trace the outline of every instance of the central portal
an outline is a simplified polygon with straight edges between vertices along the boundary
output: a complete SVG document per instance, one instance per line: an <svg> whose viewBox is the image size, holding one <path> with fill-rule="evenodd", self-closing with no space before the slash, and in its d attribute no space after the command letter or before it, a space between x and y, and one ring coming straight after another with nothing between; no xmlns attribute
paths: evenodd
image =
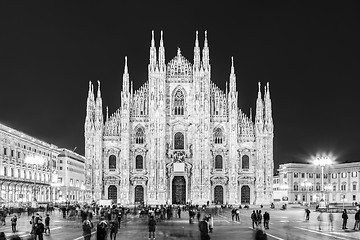
<svg viewBox="0 0 360 240"><path fill-rule="evenodd" d="M185 178L182 176L176 176L173 178L172 187L172 203L175 204L185 204L186 202L186 185Z"/></svg>

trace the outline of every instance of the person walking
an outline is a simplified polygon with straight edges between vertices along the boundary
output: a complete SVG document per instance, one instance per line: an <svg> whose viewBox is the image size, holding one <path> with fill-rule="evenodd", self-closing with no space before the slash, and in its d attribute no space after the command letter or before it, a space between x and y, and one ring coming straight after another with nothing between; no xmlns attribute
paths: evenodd
<svg viewBox="0 0 360 240"><path fill-rule="evenodd" d="M348 217L346 209L344 209L342 215L343 222L342 225L342 229L347 229L347 223Z"/></svg>
<svg viewBox="0 0 360 240"><path fill-rule="evenodd" d="M16 232L17 218L16 214L15 213L11 219L12 232L15 233Z"/></svg>
<svg viewBox="0 0 360 240"><path fill-rule="evenodd" d="M305 218L308 222L310 214L310 211L307 207L305 210Z"/></svg>
<svg viewBox="0 0 360 240"><path fill-rule="evenodd" d="M262 217L261 210L259 210L257 216L257 223L258 221L257 225L261 225L262 221Z"/></svg>
<svg viewBox="0 0 360 240"><path fill-rule="evenodd" d="M318 224L318 229L321 230L322 223L323 219L323 215L321 214L323 214L321 211L317 218Z"/></svg>
<svg viewBox="0 0 360 240"><path fill-rule="evenodd" d="M214 224L212 215L210 213L208 218L209 226L209 232L212 233Z"/></svg>
<svg viewBox="0 0 360 240"><path fill-rule="evenodd" d="M179 205L177 212L178 214L178 218L181 218L181 209Z"/></svg>
<svg viewBox="0 0 360 240"><path fill-rule="evenodd" d="M101 216L100 221L97 225L97 240L106 240L107 238L107 224L104 217L102 217Z"/></svg>
<svg viewBox="0 0 360 240"><path fill-rule="evenodd" d="M255 210L253 210L253 213L251 214L252 226L254 230L255 228L255 224L257 227L257 216Z"/></svg>
<svg viewBox="0 0 360 240"><path fill-rule="evenodd" d="M50 235L50 226L49 228L50 223L50 219L49 214L46 214L45 221L45 226L44 233L46 234L48 230L48 235Z"/></svg>
<svg viewBox="0 0 360 240"><path fill-rule="evenodd" d="M333 231L333 214L330 212L328 216L329 218L329 227L330 231Z"/></svg>
<svg viewBox="0 0 360 240"><path fill-rule="evenodd" d="M359 231L360 229L360 211L359 208L355 214L355 221L353 230L356 230L356 227Z"/></svg>
<svg viewBox="0 0 360 240"><path fill-rule="evenodd" d="M114 219L110 221L110 240L116 240L116 236L118 231L118 221Z"/></svg>
<svg viewBox="0 0 360 240"><path fill-rule="evenodd" d="M236 220L236 221L240 221L240 210L238 209L237 208L235 212Z"/></svg>
<svg viewBox="0 0 360 240"><path fill-rule="evenodd" d="M263 214L264 224L264 229L269 229L269 223L270 217L269 213L265 211L264 216Z"/></svg>
<svg viewBox="0 0 360 240"><path fill-rule="evenodd" d="M200 234L201 238L199 239L204 240L209 240L210 238L209 233L208 235L209 228L208 224L207 219L205 216L203 220L199 222L199 226Z"/></svg>
<svg viewBox="0 0 360 240"><path fill-rule="evenodd" d="M6 237L4 232L0 232L0 240L6 240Z"/></svg>
<svg viewBox="0 0 360 240"><path fill-rule="evenodd" d="M88 217L85 221L84 219L82 227L83 229L83 234L84 240L90 240L91 238L91 231L93 227L93 223L91 221L89 215Z"/></svg>
<svg viewBox="0 0 360 240"><path fill-rule="evenodd" d="M148 222L149 236L149 240L151 239L155 239L156 222L154 219L154 216L150 216L150 218Z"/></svg>
<svg viewBox="0 0 360 240"><path fill-rule="evenodd" d="M42 224L42 220L43 219L39 218L36 225L35 234L35 239L42 240L43 240L44 226L43 222Z"/></svg>
<svg viewBox="0 0 360 240"><path fill-rule="evenodd" d="M197 213L197 221L200 222L201 214L200 210L198 208Z"/></svg>

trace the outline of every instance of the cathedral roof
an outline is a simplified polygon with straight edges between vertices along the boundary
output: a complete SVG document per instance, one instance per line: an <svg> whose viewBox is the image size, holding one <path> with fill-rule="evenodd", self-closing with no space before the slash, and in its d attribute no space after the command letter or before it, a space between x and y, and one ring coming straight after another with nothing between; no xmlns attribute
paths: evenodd
<svg viewBox="0 0 360 240"><path fill-rule="evenodd" d="M183 56L181 54L180 48L178 48L177 56L176 56L168 63L167 70L167 77L174 78L172 77L177 78L191 77L192 75L192 64Z"/></svg>

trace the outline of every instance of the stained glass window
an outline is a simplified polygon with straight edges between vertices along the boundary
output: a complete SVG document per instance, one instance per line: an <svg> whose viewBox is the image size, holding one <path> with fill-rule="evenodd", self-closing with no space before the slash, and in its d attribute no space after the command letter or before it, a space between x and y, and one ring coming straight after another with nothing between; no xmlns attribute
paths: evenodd
<svg viewBox="0 0 360 240"><path fill-rule="evenodd" d="M140 128L137 129L136 132L135 140L136 144L143 144L144 142L144 129L140 127Z"/></svg>
<svg viewBox="0 0 360 240"><path fill-rule="evenodd" d="M222 144L223 140L223 134L221 129L219 128L215 128L214 133L214 140L215 144Z"/></svg>
<svg viewBox="0 0 360 240"><path fill-rule="evenodd" d="M183 92L179 89L180 90L177 90L174 96L173 110L173 114L176 115L184 115L184 105L185 103L184 96Z"/></svg>
<svg viewBox="0 0 360 240"><path fill-rule="evenodd" d="M175 149L184 149L184 136L181 132L177 132L175 135L174 139L174 143Z"/></svg>

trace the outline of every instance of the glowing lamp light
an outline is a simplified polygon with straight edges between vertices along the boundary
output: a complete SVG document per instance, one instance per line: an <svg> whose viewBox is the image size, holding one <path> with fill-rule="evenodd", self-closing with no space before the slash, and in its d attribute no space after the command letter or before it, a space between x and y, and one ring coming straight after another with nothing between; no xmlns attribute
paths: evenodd
<svg viewBox="0 0 360 240"><path fill-rule="evenodd" d="M45 159L44 158L40 156L29 155L25 157L24 162L28 164L37 165L43 165L45 163Z"/></svg>
<svg viewBox="0 0 360 240"><path fill-rule="evenodd" d="M330 165L331 163L331 161L329 157L318 157L314 160L314 164L320 166Z"/></svg>

